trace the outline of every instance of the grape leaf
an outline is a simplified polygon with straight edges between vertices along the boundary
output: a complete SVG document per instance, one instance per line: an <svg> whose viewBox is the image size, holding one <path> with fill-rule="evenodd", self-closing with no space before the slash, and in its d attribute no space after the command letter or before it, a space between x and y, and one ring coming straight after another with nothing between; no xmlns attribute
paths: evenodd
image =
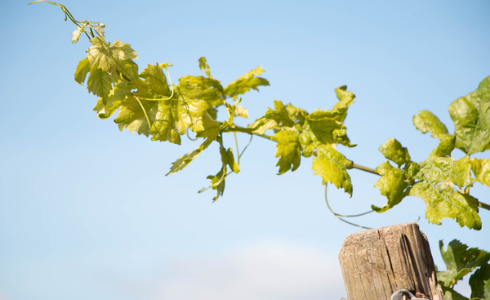
<svg viewBox="0 0 490 300"><path fill-rule="evenodd" d="M154 65L149 64L139 76L145 79L144 83L146 88L150 90L145 92L149 94L143 96L151 98L153 97L158 98L162 98L162 96L168 97L171 93L170 89L168 85L167 80L164 74L162 68L158 64ZM160 97L155 96L155 94L160 95ZM139 84L138 87L142 87Z"/></svg>
<svg viewBox="0 0 490 300"><path fill-rule="evenodd" d="M128 95L122 103L120 107L120 112L114 120L115 123L118 124L120 130L127 129L132 133L135 132L149 136L150 134L150 127L145 116L145 114L139 103L134 96ZM154 120L157 110L157 106L158 106L156 101L143 101L142 104L146 111L150 120Z"/></svg>
<svg viewBox="0 0 490 300"><path fill-rule="evenodd" d="M490 75L480 83L478 89L464 97L459 98L449 105L449 112L455 127L456 147L468 154L471 154L484 151L490 148Z"/></svg>
<svg viewBox="0 0 490 300"><path fill-rule="evenodd" d="M381 145L378 150L388 159L394 162L399 166L400 166L411 161L410 155L409 154L407 148L403 147L402 146L396 139L390 138L389 137L388 141Z"/></svg>
<svg viewBox="0 0 490 300"><path fill-rule="evenodd" d="M471 175L471 165L468 157L464 157L457 161L450 157L439 157L433 158L429 157L426 161L422 162L420 166L420 171L415 178L424 180L434 185L443 182L449 185L455 184L459 187L468 186L472 186Z"/></svg>
<svg viewBox="0 0 490 300"><path fill-rule="evenodd" d="M490 266L487 262L486 264L484 264L470 277L469 282L472 290L471 297L474 298L478 298L482 300L490 300Z"/></svg>
<svg viewBox="0 0 490 300"><path fill-rule="evenodd" d="M207 138L200 146L191 152L182 156L172 164L172 166L170 170L166 175L167 176L171 174L176 173L183 170L186 167L194 160L198 157L200 153L204 151L213 141L215 139Z"/></svg>
<svg viewBox="0 0 490 300"><path fill-rule="evenodd" d="M248 111L245 107L241 106L237 106L234 111L234 114L237 116L245 118L248 118Z"/></svg>
<svg viewBox="0 0 490 300"><path fill-rule="evenodd" d="M260 75L265 71L260 67L256 67L258 68L254 69L240 77L226 86L224 90L224 94L229 97L236 98L239 94L244 94L252 89L258 91L258 86L268 86L270 85L268 80L264 78L256 77Z"/></svg>
<svg viewBox="0 0 490 300"><path fill-rule="evenodd" d="M274 100L274 105L275 111L270 108L269 108L265 115L265 119L270 120L275 120L278 125L279 126L283 126L290 127L294 126L294 122L290 119L289 114L284 105L281 101L278 101Z"/></svg>
<svg viewBox="0 0 490 300"><path fill-rule="evenodd" d="M300 108L295 107L290 103L288 103L285 108L288 113L290 119L295 123L300 125L301 127L305 125L304 124L306 119L305 117L309 114L306 111Z"/></svg>
<svg viewBox="0 0 490 300"><path fill-rule="evenodd" d="M475 175L475 179L482 184L486 185L490 188L490 159L481 159L473 158L471 161L471 169Z"/></svg>
<svg viewBox="0 0 490 300"><path fill-rule="evenodd" d="M444 300L469 300L469 298L465 297L457 292L453 289L449 287L441 286L442 290L444 294Z"/></svg>
<svg viewBox="0 0 490 300"><path fill-rule="evenodd" d="M178 91L181 93L184 99L201 99L207 101L211 107L217 107L224 104L222 97L223 95L223 88L219 81L213 79L207 78L200 76L184 76L179 79Z"/></svg>
<svg viewBox="0 0 490 300"><path fill-rule="evenodd" d="M353 103L354 95L350 92L346 92L346 86L341 87L336 89L336 91L339 101L333 108L332 110L322 110L318 109L306 117L306 126L315 136L318 141L323 144L341 144L350 147L354 147L355 145L350 143L349 139L346 134L346 127L343 123L346 117L348 107Z"/></svg>
<svg viewBox="0 0 490 300"><path fill-rule="evenodd" d="M440 121L438 117L433 114L429 111L423 110L413 117L413 123L417 129L424 133L431 132L431 137L440 139L441 140L449 135L448 131L445 125Z"/></svg>
<svg viewBox="0 0 490 300"><path fill-rule="evenodd" d="M353 162L345 158L346 157L336 150L330 145L320 145L318 148L318 155L313 158L313 169L315 175L320 175L323 180L322 184L326 184L328 182L332 183L338 188L343 188L351 197L353 189L350 177L346 169L350 169L353 168Z"/></svg>
<svg viewBox="0 0 490 300"><path fill-rule="evenodd" d="M301 145L302 151L302 155L305 157L309 157L316 154L316 151L317 147L315 143L316 139L312 132L308 130L302 130L299 135L299 141Z"/></svg>
<svg viewBox="0 0 490 300"><path fill-rule="evenodd" d="M186 133L187 127L195 132L204 131L204 128L202 122L202 117L205 111L208 107L207 103L203 100L189 100L185 101L172 99L158 101L158 109L151 127L152 140L167 141L180 145L181 140L179 136Z"/></svg>
<svg viewBox="0 0 490 300"><path fill-rule="evenodd" d="M80 26L82 27L78 27L75 31L72 32L72 43L75 44L77 43L82 33L84 32L85 26Z"/></svg>
<svg viewBox="0 0 490 300"><path fill-rule="evenodd" d="M407 189L408 183L406 180L404 172L402 170L395 168L390 169L385 165L379 169L383 172L383 176L376 182L374 186L380 190L382 195L386 196L388 199L388 203L381 207L379 207L372 205L372 209L379 213L385 212L401 202L403 198L409 194L410 190L411 189Z"/></svg>
<svg viewBox="0 0 490 300"><path fill-rule="evenodd" d="M94 111L97 111L97 117L104 119L108 118L121 106L127 95L131 89L128 83L124 81L119 81L110 92L107 99L106 104L103 103L103 99L99 97L97 104L94 108Z"/></svg>
<svg viewBox="0 0 490 300"><path fill-rule="evenodd" d="M112 44L108 43L101 37L96 37L89 40L92 45L88 50L88 54L87 56L90 62L91 68L96 67L100 68L104 72L112 73L118 69L118 65L120 61L129 60L138 58L135 51L131 48L129 44L123 44L121 41L117 40Z"/></svg>
<svg viewBox="0 0 490 300"><path fill-rule="evenodd" d="M445 157L450 156L455 147L455 144L456 138L454 135L450 135L443 138L441 138L439 145L432 151L430 156L433 157Z"/></svg>
<svg viewBox="0 0 490 300"><path fill-rule="evenodd" d="M74 74L75 80L75 81L81 85L84 83L88 73L90 69L90 63L88 58L86 57L80 61L76 69L75 76Z"/></svg>
<svg viewBox="0 0 490 300"><path fill-rule="evenodd" d="M290 170L294 171L300 166L301 158L301 146L299 140L299 135L297 132L288 130L282 130L274 135L274 140L277 141L275 157L279 157L277 165L279 168L278 176Z"/></svg>
<svg viewBox="0 0 490 300"><path fill-rule="evenodd" d="M212 189L217 191L217 196L213 198L213 202L215 202L219 197L223 195L225 187L225 178L227 174L227 169L226 167L222 167L220 171L215 175L210 175L206 178L211 180L211 187Z"/></svg>
<svg viewBox="0 0 490 300"><path fill-rule="evenodd" d="M355 96L352 92L348 91L347 90L347 86L344 85L335 89L336 94L339 101L334 105L333 110L334 111L341 116L338 120L343 123L347 115L347 110L350 105L354 103L354 100Z"/></svg>
<svg viewBox="0 0 490 300"><path fill-rule="evenodd" d="M106 72L99 68L94 67L90 69L90 73L87 85L88 91L102 98L104 103L106 103L107 98L109 94L112 89L112 80L110 75Z"/></svg>
<svg viewBox="0 0 490 300"><path fill-rule="evenodd" d="M210 71L210 69L209 65L208 65L205 57L200 57L198 61L199 62L199 66L201 71L205 71L206 75L210 78L212 78Z"/></svg>
<svg viewBox="0 0 490 300"><path fill-rule="evenodd" d="M411 189L409 195L418 197L424 200L427 206L426 209L426 217L430 223L439 225L442 224L442 218L448 218L455 219L461 227L466 226L471 229L481 230L481 221L478 215L478 200L471 196L466 194L462 194L454 190L443 185L434 186L426 182L417 182Z"/></svg>
<svg viewBox="0 0 490 300"><path fill-rule="evenodd" d="M457 240L452 240L449 244L446 251L444 251L444 244L441 239L439 242L439 246L442 257L446 265L446 271L437 272L437 277L440 284L446 287L452 286L466 275L476 268L486 264L490 259L490 253L476 248L471 248Z"/></svg>
<svg viewBox="0 0 490 300"><path fill-rule="evenodd" d="M105 24L103 23L97 23L97 25L93 27L96 32L99 36L104 37L105 33L105 30L102 28L105 28Z"/></svg>

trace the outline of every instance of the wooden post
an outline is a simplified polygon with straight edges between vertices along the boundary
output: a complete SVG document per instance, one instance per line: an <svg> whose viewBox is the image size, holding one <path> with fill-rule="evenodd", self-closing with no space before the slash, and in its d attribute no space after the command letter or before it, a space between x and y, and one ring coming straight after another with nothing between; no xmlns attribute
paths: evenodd
<svg viewBox="0 0 490 300"><path fill-rule="evenodd" d="M406 223L380 228L367 230L349 235L343 243L339 256L342 272L347 293L347 300L390 300L393 293L401 289L405 289L411 292L418 298L429 298L433 300L443 300L443 293L437 282L434 265L427 238L420 230L416 223Z"/></svg>

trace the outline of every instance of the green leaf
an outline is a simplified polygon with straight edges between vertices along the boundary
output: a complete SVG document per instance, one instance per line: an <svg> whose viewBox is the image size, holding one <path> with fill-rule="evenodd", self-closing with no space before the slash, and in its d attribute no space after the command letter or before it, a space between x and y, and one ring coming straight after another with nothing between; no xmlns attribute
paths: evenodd
<svg viewBox="0 0 490 300"><path fill-rule="evenodd" d="M110 75L106 72L99 68L91 68L87 86L89 92L92 92L93 94L103 98L103 102L106 103L107 98L109 94L112 89L112 81Z"/></svg>
<svg viewBox="0 0 490 300"><path fill-rule="evenodd" d="M378 150L388 159L394 162L399 166L400 166L411 161L410 155L409 154L407 150L407 148L403 147L402 146L396 139L390 138L389 137L388 141L381 145Z"/></svg>
<svg viewBox="0 0 490 300"><path fill-rule="evenodd" d="M268 86L270 85L267 79L263 78L257 76L261 75L264 71L262 67L258 67L254 69L240 77L226 86L224 90L224 94L229 97L236 98L239 94L244 94L252 89L258 91L258 86Z"/></svg>
<svg viewBox="0 0 490 300"><path fill-rule="evenodd" d="M236 117L237 116L245 118L248 118L248 111L245 107L241 106L237 106L234 111Z"/></svg>
<svg viewBox="0 0 490 300"><path fill-rule="evenodd" d="M444 296L444 300L469 300L468 298L463 296L457 292L453 289L449 287L441 286Z"/></svg>
<svg viewBox="0 0 490 300"><path fill-rule="evenodd" d="M79 27L74 31L72 33L72 42L73 44L77 43L81 35L84 31L85 26L81 26L83 27Z"/></svg>
<svg viewBox="0 0 490 300"><path fill-rule="evenodd" d="M417 129L424 133L430 132L433 138L443 139L449 135L448 131L446 127L438 118L438 117L433 114L429 111L423 110L413 117L413 123Z"/></svg>
<svg viewBox="0 0 490 300"><path fill-rule="evenodd" d="M490 159L481 159L473 158L471 161L471 169L475 175L475 179L482 184L486 185L490 188Z"/></svg>
<svg viewBox="0 0 490 300"><path fill-rule="evenodd" d="M389 173L389 171L396 169L388 162L390 161L387 161L383 163L376 167L376 171L381 175L383 176Z"/></svg>
<svg viewBox="0 0 490 300"><path fill-rule="evenodd" d="M209 65L208 65L205 57L200 57L198 61L199 61L199 66L201 71L205 71L206 75L210 78L212 78L210 71L210 69Z"/></svg>
<svg viewBox="0 0 490 300"><path fill-rule="evenodd" d="M284 105L281 101L278 101L274 100L274 104L275 110L273 110L269 108L265 115L265 118L269 120L274 120L280 126L292 127L294 124L293 120L290 119L289 114Z"/></svg>
<svg viewBox="0 0 490 300"><path fill-rule="evenodd" d="M217 196L213 198L213 202L215 202L219 197L223 195L225 187L225 178L227 174L227 170L225 166L215 175L210 175L206 178L211 180L211 187L212 189L217 191Z"/></svg>
<svg viewBox="0 0 490 300"><path fill-rule="evenodd" d="M295 123L300 125L301 127L304 126L305 121L306 119L305 117L309 115L306 111L300 108L295 107L290 103L288 103L285 108L288 113L290 119Z"/></svg>
<svg viewBox="0 0 490 300"><path fill-rule="evenodd" d="M449 105L449 112L455 127L456 143L456 147L468 154L471 154L484 151L490 148L490 76L480 82L478 89L464 97L459 98Z"/></svg>
<svg viewBox="0 0 490 300"><path fill-rule="evenodd" d="M139 103L134 96L128 95L121 105L119 114L114 120L115 123L118 124L121 131L126 128L132 133L136 132L148 136L150 135L150 127L145 116L144 112ZM157 108L158 106L156 101L143 101L142 104L150 119L151 120L155 120L155 116L157 112Z"/></svg>
<svg viewBox="0 0 490 300"><path fill-rule="evenodd" d="M308 130L304 130L300 132L299 136L299 140L302 150L302 155L305 157L311 157L311 156L316 154L317 145L316 147L315 142L316 139L311 131Z"/></svg>
<svg viewBox="0 0 490 300"><path fill-rule="evenodd" d="M336 112L325 110L316 109L313 113L306 117L306 129L311 131L319 142L323 144L341 144L349 147L353 147L356 145L351 144L346 134L346 128L342 121L345 117L343 115Z"/></svg>
<svg viewBox="0 0 490 300"><path fill-rule="evenodd" d="M178 91L184 99L201 99L207 101L209 105L213 107L217 107L224 104L222 97L223 93L223 88L219 81L213 79L207 78L200 76L185 76L179 79Z"/></svg>
<svg viewBox="0 0 490 300"><path fill-rule="evenodd" d="M446 271L440 272L437 273L437 277L440 284L446 287L452 286L466 275L476 268L485 264L490 260L490 253L476 248L471 248L457 240L452 240L448 246L447 251L444 251L444 245L441 239L439 242L440 251L443 259L446 265Z"/></svg>
<svg viewBox="0 0 490 300"><path fill-rule="evenodd" d="M384 207L379 207L372 205L372 209L379 213L385 212L401 202L403 198L407 196L410 190L406 188L409 186L406 180L405 175L402 170L395 168L388 170L387 168L383 168L384 175L376 182L375 187L380 189L380 193L388 198L388 203L383 206Z"/></svg>
<svg viewBox="0 0 490 300"><path fill-rule="evenodd" d="M351 197L353 191L350 177L346 170L353 168L353 162L345 158L341 153L337 151L330 145L322 145L318 147L318 155L313 158L313 169L315 175L320 175L323 180L322 184L326 184L328 182L332 183L338 188L343 188Z"/></svg>
<svg viewBox="0 0 490 300"><path fill-rule="evenodd" d="M458 187L471 186L472 183L471 178L471 165L468 157L464 157L457 161L450 157L437 157L433 158L429 157L426 161L422 162L420 172L416 175L417 179L425 180L434 185L444 182L446 185L451 186L455 183Z"/></svg>
<svg viewBox="0 0 490 300"><path fill-rule="evenodd" d="M99 98L98 102L93 111L97 111L97 117L104 119L109 118L122 104L130 90L129 84L124 81L119 81L110 92L107 100L105 105L103 102L103 98Z"/></svg>
<svg viewBox="0 0 490 300"><path fill-rule="evenodd" d="M193 151L189 153L182 156L172 164L172 166L170 170L166 175L167 176L174 173L181 171L186 167L194 160L198 157L200 153L206 149L213 141L214 139L207 138L200 146Z"/></svg>
<svg viewBox="0 0 490 300"><path fill-rule="evenodd" d="M75 75L75 81L81 85L84 83L88 73L90 69L90 63L88 58L86 57L80 61L76 69Z"/></svg>
<svg viewBox="0 0 490 300"><path fill-rule="evenodd" d="M202 117L208 106L204 100L190 100L186 101L178 100L163 100L158 102L157 112L151 126L152 140L167 141L180 145L180 136L186 133L187 127L195 132L204 131L204 128L202 122Z"/></svg>
<svg viewBox="0 0 490 300"><path fill-rule="evenodd" d="M426 182L419 182L414 185L410 191L410 196L415 196L423 199L427 206L426 209L426 217L430 223L441 225L443 218L448 218L455 219L461 227L466 226L471 229L481 230L481 221L478 215L478 200L471 196L466 194L462 194L444 186L434 186Z"/></svg>
<svg viewBox="0 0 490 300"><path fill-rule="evenodd" d="M157 98L161 98L161 96L169 97L171 92L168 85L167 80L163 72L162 68L160 68L158 64L154 65L149 64L139 76L145 79L146 88L150 90L149 94L153 97L155 97L155 94L161 95Z"/></svg>
<svg viewBox="0 0 490 300"><path fill-rule="evenodd" d="M430 156L433 157L445 157L450 156L455 147L455 144L456 138L454 135L450 135L445 137L441 139L439 145L432 151Z"/></svg>
<svg viewBox="0 0 490 300"><path fill-rule="evenodd" d="M339 101L334 106L332 111L336 112L341 116L340 121L340 122L344 122L345 119L347 115L347 111L348 107L354 103L354 100L355 96L352 92L348 91L347 90L347 86L344 85L335 89L336 94Z"/></svg>
<svg viewBox="0 0 490 300"><path fill-rule="evenodd" d="M227 148L229 149L225 151L225 148L220 148L224 151L221 152L222 157L222 161L227 165L230 166L231 170L236 173L239 173L239 167L234 158L232 148Z"/></svg>
<svg viewBox="0 0 490 300"><path fill-rule="evenodd" d="M299 140L299 134L296 132L288 130L282 130L274 135L274 140L277 141L275 157L280 157L276 166L280 167L278 175L284 174L286 172L290 170L294 171L300 166L301 158L301 146Z"/></svg>
<svg viewBox="0 0 490 300"><path fill-rule="evenodd" d="M482 300L490 300L490 266L487 262L486 264L482 264L482 266L470 277L469 282L472 290L471 297L474 298L478 298Z"/></svg>
<svg viewBox="0 0 490 300"><path fill-rule="evenodd" d="M121 41L117 40L112 44L108 43L101 37L95 37L90 40L92 46L88 50L88 58L90 62L91 67L97 67L101 69L105 72L112 73L120 68L118 66L120 61L129 60L138 58L135 51L131 48L129 44L123 44Z"/></svg>

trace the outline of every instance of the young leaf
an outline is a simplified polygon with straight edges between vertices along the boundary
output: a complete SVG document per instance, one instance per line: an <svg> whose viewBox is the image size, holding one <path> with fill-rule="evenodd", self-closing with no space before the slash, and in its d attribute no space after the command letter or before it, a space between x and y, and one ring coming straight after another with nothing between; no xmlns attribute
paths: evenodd
<svg viewBox="0 0 490 300"><path fill-rule="evenodd" d="M268 86L270 85L267 79L263 78L257 76L261 75L264 71L262 67L258 67L243 75L231 83L226 86L224 90L224 94L229 97L236 98L239 94L244 94L252 89L258 91L258 86Z"/></svg>
<svg viewBox="0 0 490 300"><path fill-rule="evenodd" d="M198 61L199 61L199 66L201 70L201 71L205 71L206 75L210 78L212 79L211 72L210 74L210 69L209 65L208 65L205 57L200 57Z"/></svg>
<svg viewBox="0 0 490 300"><path fill-rule="evenodd" d="M213 198L213 202L215 202L219 197L223 195L225 187L225 178L227 174L227 169L225 165L216 175L210 175L206 178L211 180L211 187L212 189L217 191L217 196Z"/></svg>
<svg viewBox="0 0 490 300"><path fill-rule="evenodd" d="M385 212L401 202L403 198L407 196L410 190L406 188L409 186L406 180L405 175L402 170L395 168L387 171L387 168L383 168L384 175L376 182L375 187L380 189L381 194L388 198L388 203L381 207L379 207L372 205L372 209L379 213Z"/></svg>
<svg viewBox="0 0 490 300"><path fill-rule="evenodd" d="M448 131L445 125L440 121L438 117L431 113L430 111L425 110L420 112L413 117L413 123L417 129L424 133L431 132L431 137L440 139L441 140L449 135Z"/></svg>
<svg viewBox="0 0 490 300"><path fill-rule="evenodd" d="M452 240L448 246L447 251L444 251L444 245L441 239L439 242L440 251L443 259L446 265L446 271L440 272L437 273L437 277L440 284L446 287L452 286L466 275L476 268L485 264L490 260L490 253L476 248L471 248L457 240Z"/></svg>
<svg viewBox="0 0 490 300"><path fill-rule="evenodd" d="M348 107L354 103L354 100L355 96L352 92L348 91L347 90L347 86L344 85L335 89L336 94L339 101L334 106L332 110L333 111L340 115L339 121L343 123L347 115L347 111Z"/></svg>
<svg viewBox="0 0 490 300"><path fill-rule="evenodd" d="M223 88L219 81L213 79L207 78L200 76L184 76L179 79L179 84L177 90L180 94L181 93L184 99L201 99L206 101L212 107L217 107L224 104L222 97L223 93Z"/></svg>
<svg viewBox="0 0 490 300"><path fill-rule="evenodd" d="M124 81L119 81L110 92L107 99L106 104L103 103L103 98L99 98L97 104L94 108L94 111L97 111L97 117L104 119L108 118L121 106L127 95L131 89L128 83Z"/></svg>
<svg viewBox="0 0 490 300"><path fill-rule="evenodd" d="M126 128L132 133L135 132L149 136L150 134L150 124L148 124L145 114L139 103L134 96L128 95L121 105L119 114L114 120L115 123L118 124L121 131ZM151 121L155 120L155 116L157 112L157 101L143 101L142 103L145 110L150 120Z"/></svg>
<svg viewBox="0 0 490 300"><path fill-rule="evenodd" d="M84 31L85 26L81 26L83 27L79 27L74 31L72 33L72 42L73 44L77 43L81 35Z"/></svg>
<svg viewBox="0 0 490 300"><path fill-rule="evenodd" d="M466 226L471 229L480 230L481 228L481 221L478 212L478 200L471 196L466 194L462 194L444 186L434 186L426 182L419 182L412 187L409 195L418 197L424 200L427 206L426 209L426 217L430 223L441 225L443 218L448 218L455 219L461 227Z"/></svg>
<svg viewBox="0 0 490 300"><path fill-rule="evenodd" d="M450 287L446 287L442 285L441 287L444 294L444 300L469 300L468 298L463 296Z"/></svg>
<svg viewBox="0 0 490 300"><path fill-rule="evenodd" d="M202 117L205 111L208 107L204 100L190 100L186 101L176 100L163 100L158 102L158 107L155 119L152 123L151 132L153 135L151 140L167 141L180 145L180 136L186 133L187 127L195 132L204 131L204 129L202 122Z"/></svg>
<svg viewBox="0 0 490 300"><path fill-rule="evenodd" d="M389 137L388 141L381 145L378 150L388 159L394 162L399 166L400 166L411 161L410 155L409 154L407 148L403 147L402 146L396 139L390 138Z"/></svg>
<svg viewBox="0 0 490 300"><path fill-rule="evenodd" d="M131 48L129 44L123 44L121 41L117 40L111 45L105 41L102 37L95 37L90 40L92 46L88 50L88 54L87 56L90 62L91 67L97 67L101 69L105 72L112 73L118 69L118 65L120 61L129 60L138 58L135 51Z"/></svg>
<svg viewBox="0 0 490 300"><path fill-rule="evenodd" d="M430 156L433 157L445 157L450 156L455 147L455 145L456 137L453 135L449 135L441 139L439 145L432 151Z"/></svg>
<svg viewBox="0 0 490 300"><path fill-rule="evenodd" d="M456 143L456 147L468 154L471 154L484 151L490 148L490 75L480 83L478 89L464 97L459 98L449 105L449 112L455 127Z"/></svg>
<svg viewBox="0 0 490 300"><path fill-rule="evenodd" d="M80 61L76 69L75 76L74 74L75 80L75 81L81 85L85 82L86 77L90 69L90 63L88 58L86 57Z"/></svg>
<svg viewBox="0 0 490 300"><path fill-rule="evenodd" d="M277 141L275 157L279 157L277 165L279 169L278 175L284 174L286 172L290 170L295 171L299 167L301 159L301 146L299 140L299 136L297 132L288 130L282 130L274 135L274 140Z"/></svg>
<svg viewBox="0 0 490 300"><path fill-rule="evenodd" d="M240 117L247 118L248 118L248 111L245 107L241 106L237 106L234 111L235 115Z"/></svg>
<svg viewBox="0 0 490 300"><path fill-rule="evenodd" d="M97 23L97 25L93 27L96 32L100 37L104 37L105 33L105 30L102 28L105 28L105 24L103 23Z"/></svg>
<svg viewBox="0 0 490 300"><path fill-rule="evenodd" d="M490 188L490 159L481 159L473 158L471 161L471 169L475 175L475 179L482 184L486 185Z"/></svg>
<svg viewBox="0 0 490 300"><path fill-rule="evenodd" d="M326 184L328 182L332 183L338 188L343 188L351 197L353 191L350 177L346 169L351 169L353 166L353 162L345 158L341 153L337 151L330 145L322 145L318 147L318 155L313 158L313 169L315 175L320 175L323 180L322 184Z"/></svg>
<svg viewBox="0 0 490 300"><path fill-rule="evenodd" d="M91 92L96 95L102 98L104 103L106 103L108 95L112 89L112 82L110 74L109 74L101 69L100 68L92 67L90 71L90 75L89 75L87 87L89 92Z"/></svg>
<svg viewBox="0 0 490 300"><path fill-rule="evenodd" d="M490 300L490 264L484 264L470 277L469 282L472 291L471 296L473 298L478 298L482 300Z"/></svg>
<svg viewBox="0 0 490 300"><path fill-rule="evenodd" d="M166 175L167 176L174 173L181 171L194 160L198 157L200 153L206 149L213 141L214 139L207 138L198 148L191 152L182 156L172 164L172 166L170 170Z"/></svg>
<svg viewBox="0 0 490 300"><path fill-rule="evenodd" d="M149 97L155 97L154 94L157 94L163 96L170 96L170 90L165 76L162 69L158 65L151 65L149 64L139 76L145 79L146 88L151 90Z"/></svg>
<svg viewBox="0 0 490 300"><path fill-rule="evenodd" d="M470 171L471 167L468 157L464 157L457 161L450 157L439 157L433 158L429 157L426 161L422 162L420 166L421 167L420 172L416 175L417 179L424 180L434 185L436 185L443 182L449 185L455 183L458 187L469 186L472 184Z"/></svg>

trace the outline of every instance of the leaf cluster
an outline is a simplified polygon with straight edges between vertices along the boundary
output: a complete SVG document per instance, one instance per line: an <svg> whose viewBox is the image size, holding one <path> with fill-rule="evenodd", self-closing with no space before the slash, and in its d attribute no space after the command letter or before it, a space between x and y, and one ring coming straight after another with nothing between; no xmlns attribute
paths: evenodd
<svg viewBox="0 0 490 300"><path fill-rule="evenodd" d="M377 172L383 176L374 184L389 201L383 207L371 206L376 212L385 212L398 204L407 196L415 196L423 199L426 204L426 216L429 222L440 225L443 218L455 219L459 225L478 230L481 229L481 220L479 216L479 201L468 193L475 181L490 187L490 159L470 159L470 155L490 149L490 76L483 80L475 91L466 96L456 99L449 107L449 112L454 124L455 132L451 135L445 126L435 115L428 111L422 111L413 118L414 126L423 133L430 132L432 137L439 139L439 144L431 153L427 159L419 163L413 162L406 148L394 139L390 139L378 149L389 160L376 168ZM457 160L450 156L455 148L459 149L466 154L463 158ZM397 166L392 165L390 161Z"/></svg>
<svg viewBox="0 0 490 300"><path fill-rule="evenodd" d="M471 272L475 271L470 277L469 282L471 289L471 300L490 300L490 253L486 251L475 248L471 248L457 240L453 240L448 245L447 250L444 250L444 245L442 241L439 242L440 251L446 266L446 271L437 272L438 283L440 284L443 290L445 299L450 300L468 300L468 298L463 296L454 290L454 285L465 276Z"/></svg>

